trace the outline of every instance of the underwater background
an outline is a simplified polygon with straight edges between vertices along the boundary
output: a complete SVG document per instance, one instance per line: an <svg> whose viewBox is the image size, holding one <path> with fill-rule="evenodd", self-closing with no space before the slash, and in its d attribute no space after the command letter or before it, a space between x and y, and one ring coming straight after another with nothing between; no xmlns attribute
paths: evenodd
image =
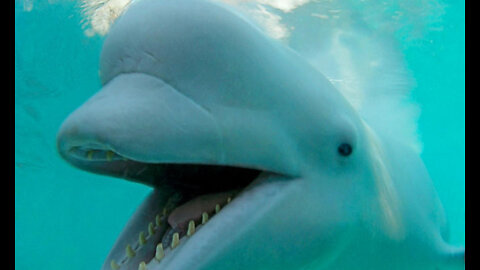
<svg viewBox="0 0 480 270"><path fill-rule="evenodd" d="M57 131L63 120L101 87L98 75L98 61L104 37L97 35L86 35L83 27L84 21L77 1L57 0L15 0L15 269L99 269L121 230L135 209L150 191L147 187L127 181L92 174L75 169L62 160L56 151L55 140ZM434 26L415 38L409 38L404 35L405 27L394 33L398 40L408 68L415 79L415 84L411 92L412 100L419 105L421 112L418 122L418 133L423 149L421 154L446 211L451 227L451 243L465 246L465 5L462 0L434 1L442 7ZM407 5L416 1L398 1L403 11ZM374 10L378 3L395 1L370 1ZM427 12L416 12L421 15L432 16Z"/></svg>

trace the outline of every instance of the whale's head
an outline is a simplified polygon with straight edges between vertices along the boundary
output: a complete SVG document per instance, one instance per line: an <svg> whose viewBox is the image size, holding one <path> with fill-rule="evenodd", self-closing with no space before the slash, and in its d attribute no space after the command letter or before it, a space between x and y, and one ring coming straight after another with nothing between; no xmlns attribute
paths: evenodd
<svg viewBox="0 0 480 270"><path fill-rule="evenodd" d="M330 264L365 234L378 228L383 234L399 239L404 234L397 207L396 197L380 142L375 134L327 79L293 51L266 36L252 23L227 7L206 1L171 0L144 0L134 4L114 25L105 41L100 62L100 74L103 88L67 118L59 131L57 140L58 150L63 158L78 168L100 174L123 178L153 187L154 191L138 209L127 225L108 256L103 269L137 269L142 261L151 269L285 269Z"/></svg>

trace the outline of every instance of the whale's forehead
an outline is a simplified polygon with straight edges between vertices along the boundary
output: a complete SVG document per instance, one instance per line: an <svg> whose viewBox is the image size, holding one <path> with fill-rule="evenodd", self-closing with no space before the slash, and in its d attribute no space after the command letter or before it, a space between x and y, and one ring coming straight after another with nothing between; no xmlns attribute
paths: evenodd
<svg viewBox="0 0 480 270"><path fill-rule="evenodd" d="M189 88L198 88L202 86L208 86L211 90L221 88L225 92L230 88L237 88L243 86L247 90L255 87L259 80L252 78L251 74L257 74L257 78L266 74L274 65L275 59L279 57L278 52L271 52L275 47L275 43L270 42L252 25L246 22L242 17L230 12L225 12L225 8L206 1L155 1L145 0L134 5L114 25L105 42L101 58L101 76L104 83L121 73L142 72L158 77L175 87L180 86L181 91L189 91ZM260 80L266 82L264 77ZM224 98L228 98L225 93Z"/></svg>
<svg viewBox="0 0 480 270"><path fill-rule="evenodd" d="M291 105L297 99L298 104L308 108L309 100L313 99L312 106L317 106L315 99L321 99L327 104L344 102L341 107L346 106L346 102L338 91L332 87L328 80L295 52L268 37L245 17L226 6L208 1L157 1L146 0L136 3L115 23L105 41L101 57L100 66L101 80L105 84L119 74L136 72L145 73L159 78L172 86L177 90L203 104L220 104L224 106L258 108L286 106ZM322 106L325 111L330 106Z"/></svg>

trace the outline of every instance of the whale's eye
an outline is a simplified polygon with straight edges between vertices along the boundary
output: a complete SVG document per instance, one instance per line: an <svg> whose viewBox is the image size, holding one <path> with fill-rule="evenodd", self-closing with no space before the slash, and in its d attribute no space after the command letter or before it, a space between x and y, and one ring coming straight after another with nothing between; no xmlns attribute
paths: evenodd
<svg viewBox="0 0 480 270"><path fill-rule="evenodd" d="M338 147L338 151L340 155L345 156L349 156L352 152L353 150L351 145L347 143L343 143Z"/></svg>

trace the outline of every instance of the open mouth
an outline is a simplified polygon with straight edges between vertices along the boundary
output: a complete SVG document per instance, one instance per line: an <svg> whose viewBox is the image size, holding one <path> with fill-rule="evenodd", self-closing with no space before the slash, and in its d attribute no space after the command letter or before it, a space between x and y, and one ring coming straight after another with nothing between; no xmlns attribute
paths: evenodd
<svg viewBox="0 0 480 270"><path fill-rule="evenodd" d="M228 206L237 196L243 192L256 180L275 173L258 169L208 164L152 163L142 162L127 158L112 150L96 145L95 147L73 146L61 154L72 164L82 169L96 173L123 178L148 185L154 188L152 198L146 200L139 214L134 215L125 228L121 236L114 245L103 269L147 269L146 265L159 263L171 254L174 249L188 241L196 232L201 231L203 227L208 226L208 221L224 211L228 211Z"/></svg>

